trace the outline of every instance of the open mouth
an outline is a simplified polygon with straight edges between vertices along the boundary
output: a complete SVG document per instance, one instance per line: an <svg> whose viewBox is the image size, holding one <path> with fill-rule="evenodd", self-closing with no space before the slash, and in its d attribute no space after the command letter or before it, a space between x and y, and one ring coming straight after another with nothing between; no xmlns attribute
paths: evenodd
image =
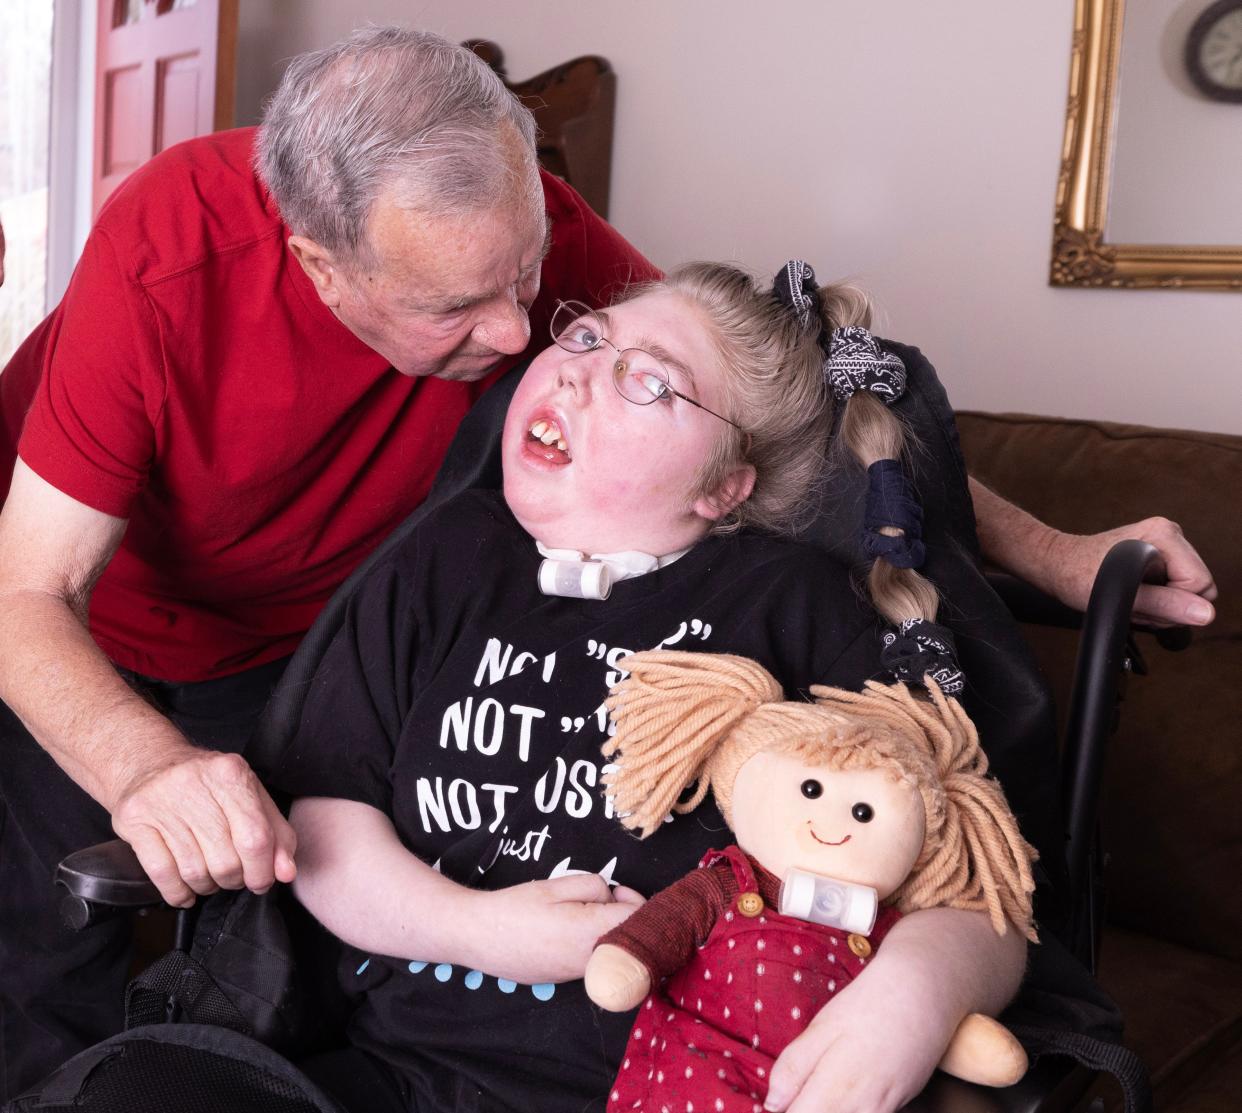
<svg viewBox="0 0 1242 1113"><path fill-rule="evenodd" d="M559 425L554 419L542 417L532 422L527 431L526 442L527 449L548 462L558 464L567 464L572 460L566 440Z"/></svg>
<svg viewBox="0 0 1242 1113"><path fill-rule="evenodd" d="M817 842L823 845L834 846L840 846L849 841L851 836L847 834L842 840L836 841L827 840L820 838L816 833L811 823L808 819L807 824L812 838Z"/></svg>

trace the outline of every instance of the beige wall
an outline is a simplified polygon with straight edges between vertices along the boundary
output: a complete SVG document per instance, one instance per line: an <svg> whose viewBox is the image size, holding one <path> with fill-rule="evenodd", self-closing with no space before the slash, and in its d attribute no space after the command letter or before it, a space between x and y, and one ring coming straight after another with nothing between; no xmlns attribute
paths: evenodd
<svg viewBox="0 0 1242 1113"><path fill-rule="evenodd" d="M628 0L533 0L504 4L482 0L356 0L250 0L242 6L238 112L252 121L288 55L329 42L365 20L408 22L454 37L491 36L505 47L510 74L518 80L579 53L604 53L620 74L611 221L661 265L693 257L737 259L768 273L793 254L812 260L822 277L851 276L866 285L883 307L885 333L920 346L933 359L959 408L1027 411L1242 433L1242 295L1209 292L1056 290L1047 286L1051 217L1065 108L1073 0L1009 5L977 0L924 4L903 0Z"/></svg>

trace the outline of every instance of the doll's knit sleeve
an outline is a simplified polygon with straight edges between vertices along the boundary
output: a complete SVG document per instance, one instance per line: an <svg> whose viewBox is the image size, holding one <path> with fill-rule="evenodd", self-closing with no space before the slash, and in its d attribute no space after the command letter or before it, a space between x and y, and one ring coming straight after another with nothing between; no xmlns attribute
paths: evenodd
<svg viewBox="0 0 1242 1113"><path fill-rule="evenodd" d="M736 893L737 886L727 862L719 862L714 865L697 869L653 896L622 924L601 937L599 944L609 943L621 947L644 963L655 985L687 963L698 946L705 942L714 925Z"/></svg>

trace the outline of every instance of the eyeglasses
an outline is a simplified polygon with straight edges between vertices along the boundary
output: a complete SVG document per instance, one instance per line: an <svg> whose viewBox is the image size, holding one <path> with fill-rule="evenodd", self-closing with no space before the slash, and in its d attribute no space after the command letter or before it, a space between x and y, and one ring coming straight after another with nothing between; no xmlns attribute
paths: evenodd
<svg viewBox="0 0 1242 1113"><path fill-rule="evenodd" d="M612 382L620 395L633 404L644 406L672 395L716 417L743 432L742 427L671 386L668 372L663 363L647 351L637 348L620 349L604 335L602 319L583 302L559 300L551 322L551 336L555 343L565 351L576 354L592 351L606 344L618 354L612 368Z"/></svg>

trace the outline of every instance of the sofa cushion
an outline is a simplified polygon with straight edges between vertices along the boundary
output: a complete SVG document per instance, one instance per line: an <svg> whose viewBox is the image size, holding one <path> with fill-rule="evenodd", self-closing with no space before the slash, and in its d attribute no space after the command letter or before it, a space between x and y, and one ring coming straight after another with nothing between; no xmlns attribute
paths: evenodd
<svg viewBox="0 0 1242 1113"><path fill-rule="evenodd" d="M1126 1043L1142 1056L1151 1074L1156 1108L1166 1113L1233 1113L1242 1101L1242 964L1137 933L1109 929L1101 952L1100 979L1121 1007L1126 1020Z"/></svg>

